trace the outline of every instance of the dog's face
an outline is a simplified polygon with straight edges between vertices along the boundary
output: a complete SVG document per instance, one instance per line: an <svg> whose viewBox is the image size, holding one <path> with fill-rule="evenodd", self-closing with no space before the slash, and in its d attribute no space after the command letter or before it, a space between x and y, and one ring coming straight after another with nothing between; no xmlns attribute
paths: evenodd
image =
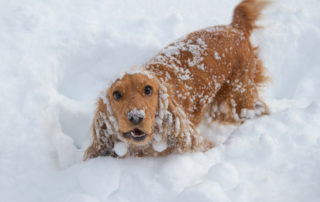
<svg viewBox="0 0 320 202"><path fill-rule="evenodd" d="M158 110L158 90L159 86L156 81L141 73L135 74L127 74L120 79L117 80L112 84L107 93L108 98L113 112L118 122L120 135L127 140L129 144L138 145L143 145L148 143L152 138L155 125L156 114Z"/></svg>

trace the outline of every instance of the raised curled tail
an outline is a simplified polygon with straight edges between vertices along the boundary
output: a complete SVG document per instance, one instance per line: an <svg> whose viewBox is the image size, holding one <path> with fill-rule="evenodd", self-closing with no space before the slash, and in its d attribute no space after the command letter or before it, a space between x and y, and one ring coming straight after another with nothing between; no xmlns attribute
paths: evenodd
<svg viewBox="0 0 320 202"><path fill-rule="evenodd" d="M261 12L265 6L269 3L267 0L243 0L234 10L233 19L231 25L235 28L239 29L250 35L253 30L254 29L258 27L255 23L258 19L260 16Z"/></svg>

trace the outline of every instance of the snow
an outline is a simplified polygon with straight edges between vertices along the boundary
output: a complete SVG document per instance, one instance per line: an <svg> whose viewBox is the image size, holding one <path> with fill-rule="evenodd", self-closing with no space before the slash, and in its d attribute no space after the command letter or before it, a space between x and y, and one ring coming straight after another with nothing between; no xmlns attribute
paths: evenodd
<svg viewBox="0 0 320 202"><path fill-rule="evenodd" d="M114 149L117 155L121 157L125 155L126 154L128 150L128 146L123 142L119 142L115 143Z"/></svg>
<svg viewBox="0 0 320 202"><path fill-rule="evenodd" d="M320 89L320 61L318 49L320 45L320 2L316 0L277 0L267 9L259 23L265 28L254 31L252 38L253 43L260 46L260 54L273 80L265 90L264 96L271 111L271 115L252 119L239 126L212 125L211 127L203 126L200 132L216 143L216 147L204 153L190 153L154 158L131 158L117 159L102 157L82 162L83 153L90 142L90 126L93 116L97 97L119 73L144 63L169 43L192 31L218 24L227 24L231 21L232 10L240 0L223 1L212 0L160 1L151 0L123 1L48 0L44 1L35 0L23 1L0 1L0 54L1 58L0 79L0 183L1 201L8 202L24 201L28 202L53 201L72 202L127 201L232 201L247 202L256 201L295 202L305 201L314 202L320 201ZM116 150L121 154L125 153L125 145L118 145ZM171 118L165 111L167 103L163 103L165 109L159 116ZM160 142L156 147L160 150L166 146ZM188 72L181 72L182 76L189 77Z"/></svg>
<svg viewBox="0 0 320 202"><path fill-rule="evenodd" d="M215 51L214 54L215 59L217 60L221 60L221 57L220 57L218 52Z"/></svg>
<svg viewBox="0 0 320 202"><path fill-rule="evenodd" d="M168 46L164 48L160 51L160 54L153 58L152 59L149 63L150 64L163 64L168 66L174 69L175 72L181 80L190 80L192 76L189 70L178 65L181 65L181 63L177 58L178 55L185 51L189 52L193 55L192 60L189 57L188 62L189 67L198 66L196 67L203 70L205 69L203 64L199 64L205 59L201 56L204 54L208 54L204 52L207 50L207 45L201 38L193 39L195 38L189 39L186 43L185 41L185 37L181 37L173 43Z"/></svg>
<svg viewBox="0 0 320 202"><path fill-rule="evenodd" d="M144 118L145 117L145 113L144 109L137 109L136 108L132 109L132 110L128 112L127 117L129 120L131 117L135 119L141 118Z"/></svg>
<svg viewBox="0 0 320 202"><path fill-rule="evenodd" d="M161 152L165 150L166 148L167 150L167 141L161 139L161 135L157 134L155 134L154 139L155 140L152 144L153 149L158 152Z"/></svg>

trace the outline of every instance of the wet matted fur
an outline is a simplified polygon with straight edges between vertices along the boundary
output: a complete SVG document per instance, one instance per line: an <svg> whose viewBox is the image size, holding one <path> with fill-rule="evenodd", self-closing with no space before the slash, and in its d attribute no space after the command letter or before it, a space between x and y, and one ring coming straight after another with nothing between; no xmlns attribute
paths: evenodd
<svg viewBox="0 0 320 202"><path fill-rule="evenodd" d="M214 145L201 135L197 127L203 118L206 112L212 121L235 124L240 123L249 118L260 116L268 113L268 106L259 98L258 89L267 81L262 63L257 54L257 48L253 47L249 39L261 11L267 5L266 1L252 0L244 0L234 9L232 24L224 26L214 26L191 33L166 47L150 60L137 72L127 73L113 82L110 87L106 89L98 99L97 107L92 126L93 142L85 152L84 159L100 156L155 156L192 151L206 151Z"/></svg>

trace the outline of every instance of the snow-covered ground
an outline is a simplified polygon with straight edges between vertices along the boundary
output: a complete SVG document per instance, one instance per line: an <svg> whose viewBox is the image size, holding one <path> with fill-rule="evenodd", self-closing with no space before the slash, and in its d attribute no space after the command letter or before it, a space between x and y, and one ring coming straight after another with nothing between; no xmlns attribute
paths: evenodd
<svg viewBox="0 0 320 202"><path fill-rule="evenodd" d="M320 202L320 12L320 0L279 0L270 5L259 22L265 28L254 32L251 41L260 46L261 56L273 80L264 93L272 115L248 121L236 129L217 125L201 131L221 144L207 152L176 155L161 158L131 158L123 159L99 158L81 162L83 152L90 142L89 132L96 97L114 75L144 62L173 40L191 31L217 24L227 24L231 21L232 11L239 0L222 1L218 0L126 0L122 1L114 0L45 0L1 0L0 6L0 202L49 202L164 201L188 201L295 202Z"/></svg>

